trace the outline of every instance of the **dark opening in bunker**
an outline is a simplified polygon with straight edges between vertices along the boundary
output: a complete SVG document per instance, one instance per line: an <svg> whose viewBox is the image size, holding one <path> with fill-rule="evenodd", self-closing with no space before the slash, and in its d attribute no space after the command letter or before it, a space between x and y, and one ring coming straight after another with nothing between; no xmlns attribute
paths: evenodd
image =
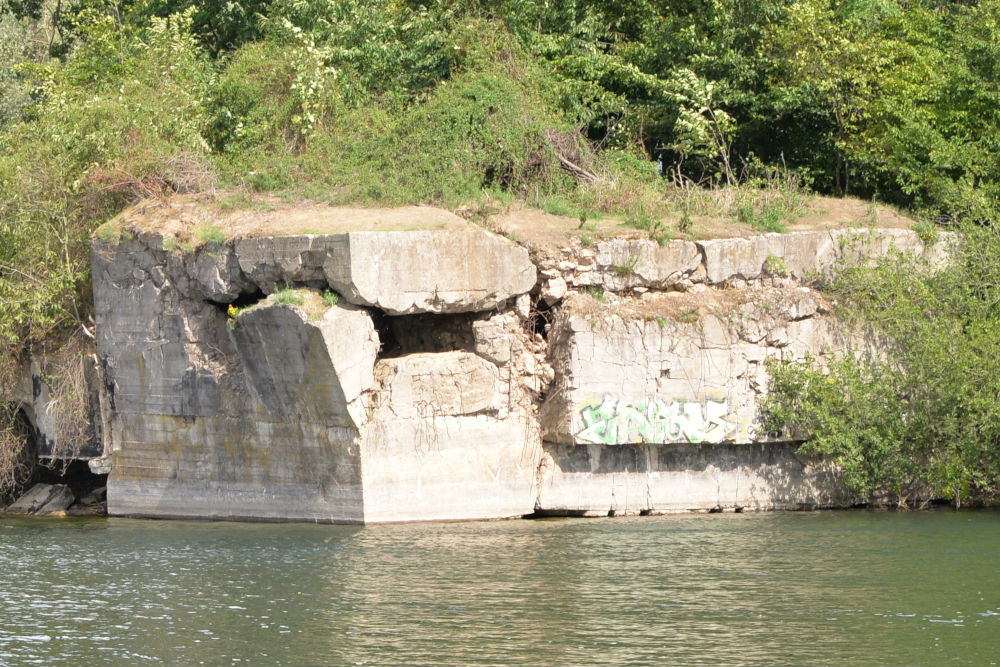
<svg viewBox="0 0 1000 667"><path fill-rule="evenodd" d="M472 323L480 317L475 313L443 314L421 314L397 316L390 316L379 310L371 310L371 315L383 347L379 355L382 359L414 353L460 351L474 351L475 345Z"/></svg>
<svg viewBox="0 0 1000 667"><path fill-rule="evenodd" d="M539 334L546 340L551 327L550 326L554 316L553 308L537 295L533 297L529 317L527 323L530 328L530 333L535 334Z"/></svg>
<svg viewBox="0 0 1000 667"><path fill-rule="evenodd" d="M241 293L231 302L223 302L209 299L208 302L224 314L228 313L230 307L234 307L238 309L243 309L251 306L263 300L266 296L262 290L258 289L254 291Z"/></svg>

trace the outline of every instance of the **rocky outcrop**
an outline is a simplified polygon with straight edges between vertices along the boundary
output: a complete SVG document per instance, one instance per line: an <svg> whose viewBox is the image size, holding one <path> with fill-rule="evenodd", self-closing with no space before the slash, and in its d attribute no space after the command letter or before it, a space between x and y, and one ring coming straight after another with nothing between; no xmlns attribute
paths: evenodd
<svg viewBox="0 0 1000 667"><path fill-rule="evenodd" d="M134 226L94 243L92 255L99 353L109 414L103 434L112 469L108 482L108 512L113 515L369 523L391 521L481 519L540 513L593 514L837 506L850 502L830 465L800 461L786 436L761 432L760 407L767 390L766 360L827 356L847 351L854 339L830 313L830 304L801 279L826 272L838 261L864 261L894 250L921 253L932 263L944 261L941 246L925 249L914 233L902 230L814 232L697 242L612 239L587 247L578 242L551 254L531 252L483 229L453 227L404 231L236 235L232 240L186 248L164 232Z"/></svg>
<svg viewBox="0 0 1000 667"><path fill-rule="evenodd" d="M36 484L16 501L6 508L7 513L17 514L42 515L63 512L73 504L75 497L67 485L63 484Z"/></svg>

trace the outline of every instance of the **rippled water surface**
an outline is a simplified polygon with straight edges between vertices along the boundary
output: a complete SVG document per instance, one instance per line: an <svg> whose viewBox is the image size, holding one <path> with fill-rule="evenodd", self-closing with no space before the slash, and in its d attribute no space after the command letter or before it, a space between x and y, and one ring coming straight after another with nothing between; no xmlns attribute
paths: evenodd
<svg viewBox="0 0 1000 667"><path fill-rule="evenodd" d="M787 664L996 665L1000 655L1000 512L941 512L904 514L855 512L723 515L402 525L366 527L138 521L0 518L0 665L155 664L187 665L292 664Z"/></svg>

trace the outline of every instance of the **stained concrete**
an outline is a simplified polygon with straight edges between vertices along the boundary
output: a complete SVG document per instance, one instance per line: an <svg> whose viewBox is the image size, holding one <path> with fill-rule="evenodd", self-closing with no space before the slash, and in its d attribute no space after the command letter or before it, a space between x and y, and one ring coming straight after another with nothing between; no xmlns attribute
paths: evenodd
<svg viewBox="0 0 1000 667"><path fill-rule="evenodd" d="M449 228L278 235L273 230L185 249L146 225L110 241L95 240L92 253L97 348L103 372L104 460L110 464L109 515L360 523L498 518L540 513L589 514L824 507L850 503L833 466L799 459L788 434L764 433L759 422L769 359L828 358L866 348L866 343L833 317L823 297L803 282L842 261L866 262L896 250L921 255L933 269L947 261L942 245L926 248L906 230L814 232L697 242L614 239L533 257L509 240L449 218ZM606 304L584 293L589 286L607 290Z"/></svg>

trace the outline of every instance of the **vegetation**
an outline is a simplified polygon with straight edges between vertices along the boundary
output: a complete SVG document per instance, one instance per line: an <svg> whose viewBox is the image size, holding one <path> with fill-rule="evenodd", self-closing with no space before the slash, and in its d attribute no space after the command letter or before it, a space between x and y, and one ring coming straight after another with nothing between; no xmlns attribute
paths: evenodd
<svg viewBox="0 0 1000 667"><path fill-rule="evenodd" d="M286 286L286 287L276 291L274 294L276 303L282 306L299 306L303 305L305 300L302 294L298 292L290 286Z"/></svg>
<svg viewBox="0 0 1000 667"><path fill-rule="evenodd" d="M843 304L841 314L867 335L861 347L824 370L813 360L772 364L772 396L768 403L770 428L808 436L801 453L829 455L843 470L845 480L860 501L904 505L914 498L949 498L957 505L970 502L993 502L1000 498L1000 292L1000 227L990 224L965 227L947 269L935 271L911 257L895 256L875 268L848 267L828 287Z"/></svg>
<svg viewBox="0 0 1000 667"><path fill-rule="evenodd" d="M606 303L608 299L604 291L603 287L595 285L587 288L587 291L591 298L600 303Z"/></svg>
<svg viewBox="0 0 1000 667"><path fill-rule="evenodd" d="M786 260L782 257L771 254L766 257L763 266L765 273L774 276L787 276L789 273Z"/></svg>
<svg viewBox="0 0 1000 667"><path fill-rule="evenodd" d="M215 225L211 224L202 224L195 228L195 237L200 241L206 244L211 244L220 245L226 242L226 237L222 230Z"/></svg>
<svg viewBox="0 0 1000 667"><path fill-rule="evenodd" d="M58 347L72 330L87 332L89 310L88 239L100 224L138 199L221 188L237 202L253 191L342 203L430 203L455 208L515 200L582 219L615 214L661 241L691 232L694 218L707 206L762 230L783 230L801 211L803 193L850 194L900 205L936 223L991 226L997 218L1000 156L1000 1L882 0L640 0L636 2L512 0L253 0L237 3L184 0L0 0L0 358L21 358L31 347ZM197 234L207 244L221 241L207 228Z"/></svg>
<svg viewBox="0 0 1000 667"><path fill-rule="evenodd" d="M17 495L25 490L37 467L37 454L29 446L28 427L13 406L0 404L0 507L16 499Z"/></svg>

